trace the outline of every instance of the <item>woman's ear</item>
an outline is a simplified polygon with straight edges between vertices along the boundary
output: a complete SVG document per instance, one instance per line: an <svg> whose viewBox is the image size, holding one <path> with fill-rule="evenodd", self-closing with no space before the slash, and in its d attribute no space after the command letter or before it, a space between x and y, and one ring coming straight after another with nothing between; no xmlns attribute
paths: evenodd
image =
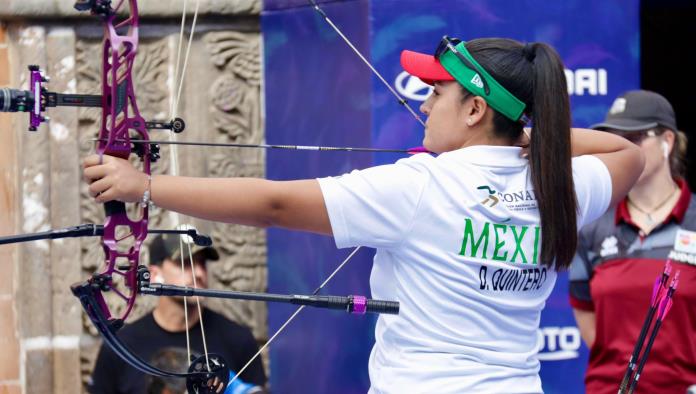
<svg viewBox="0 0 696 394"><path fill-rule="evenodd" d="M661 134L662 140L663 142L667 144L668 152L669 150L670 153L673 148L675 141L675 132L671 130L667 129Z"/></svg>
<svg viewBox="0 0 696 394"><path fill-rule="evenodd" d="M466 122L468 126L472 126L477 124L483 120L487 110L488 106L486 102L482 97L478 96L474 96L471 100L467 100L466 106L468 105Z"/></svg>

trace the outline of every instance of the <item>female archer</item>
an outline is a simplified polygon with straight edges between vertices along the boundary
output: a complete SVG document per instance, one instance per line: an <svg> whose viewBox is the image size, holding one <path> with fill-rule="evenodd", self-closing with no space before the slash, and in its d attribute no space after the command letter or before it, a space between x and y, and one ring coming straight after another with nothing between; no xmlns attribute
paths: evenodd
<svg viewBox="0 0 696 394"><path fill-rule="evenodd" d="M369 367L372 393L483 392L527 393L542 392L536 341L541 310L554 285L557 271L569 266L576 248L578 228L602 215L609 206L622 199L641 173L644 160L638 147L613 134L571 129L569 102L563 65L555 50L543 43L523 44L510 39L490 38L465 42L444 37L433 56L404 50L401 60L406 71L435 87L420 109L427 117L423 146L437 155L419 154L389 165L377 166L338 177L284 182L244 178L207 179L158 175L149 178L122 159L92 155L84 160L84 174L91 194L99 202L114 200L133 202L151 199L160 207L204 219L264 227L274 226L334 236L338 248L361 245L377 249L370 280L373 297L400 300L400 316L379 316ZM522 128L530 119L533 125L528 137Z"/></svg>

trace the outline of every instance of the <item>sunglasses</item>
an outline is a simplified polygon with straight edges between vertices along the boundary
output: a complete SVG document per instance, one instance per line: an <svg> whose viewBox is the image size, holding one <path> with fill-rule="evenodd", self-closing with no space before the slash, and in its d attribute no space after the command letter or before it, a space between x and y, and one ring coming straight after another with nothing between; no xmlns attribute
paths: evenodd
<svg viewBox="0 0 696 394"><path fill-rule="evenodd" d="M444 36L438 45L433 56L437 59L448 50L455 54L460 61L468 68L474 71L478 74L483 85L484 92L488 95L490 95L490 88L486 80L478 68L462 55L455 47L462 41L455 38L453 39L447 36Z"/></svg>
<svg viewBox="0 0 696 394"><path fill-rule="evenodd" d="M646 138L653 137L657 136L659 134L653 129L647 129L649 130L630 131L626 131L610 130L611 133L620 136L637 145L640 145Z"/></svg>

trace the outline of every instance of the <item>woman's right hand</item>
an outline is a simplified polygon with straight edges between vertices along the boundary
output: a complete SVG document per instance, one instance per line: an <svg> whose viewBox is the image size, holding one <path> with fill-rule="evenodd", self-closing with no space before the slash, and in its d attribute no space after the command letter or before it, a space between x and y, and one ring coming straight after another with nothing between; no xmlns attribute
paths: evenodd
<svg viewBox="0 0 696 394"><path fill-rule="evenodd" d="M89 185L89 192L90 196L94 197L96 202L103 203L114 200L125 202L139 202L148 187L148 175L138 170L129 161L112 156L92 154L83 160L83 178Z"/></svg>

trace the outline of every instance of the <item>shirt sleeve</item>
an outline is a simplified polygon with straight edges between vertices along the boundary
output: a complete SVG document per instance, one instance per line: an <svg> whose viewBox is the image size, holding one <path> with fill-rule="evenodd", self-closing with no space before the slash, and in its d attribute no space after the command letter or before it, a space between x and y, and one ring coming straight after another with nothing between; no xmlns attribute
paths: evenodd
<svg viewBox="0 0 696 394"><path fill-rule="evenodd" d="M591 155L586 155L573 158L572 161L574 183L578 205L579 215L577 224L579 229L599 218L608 208L611 201L612 189L612 179L607 167L599 158Z"/></svg>
<svg viewBox="0 0 696 394"><path fill-rule="evenodd" d="M399 244L410 230L420 202L421 197L429 179L429 173L424 162L433 158L425 154L421 154L401 160L393 164L374 167L363 170L357 170L343 176L318 179L321 188L330 220L335 243L338 248L350 247L359 245L376 248L390 248Z"/></svg>
<svg viewBox="0 0 696 394"><path fill-rule="evenodd" d="M590 290L590 280L592 272L592 266L590 263L589 251L587 247L587 241L582 232L578 238L578 246L577 251L571 264L569 270L569 299L570 303L573 308L588 311L594 311L594 306Z"/></svg>

